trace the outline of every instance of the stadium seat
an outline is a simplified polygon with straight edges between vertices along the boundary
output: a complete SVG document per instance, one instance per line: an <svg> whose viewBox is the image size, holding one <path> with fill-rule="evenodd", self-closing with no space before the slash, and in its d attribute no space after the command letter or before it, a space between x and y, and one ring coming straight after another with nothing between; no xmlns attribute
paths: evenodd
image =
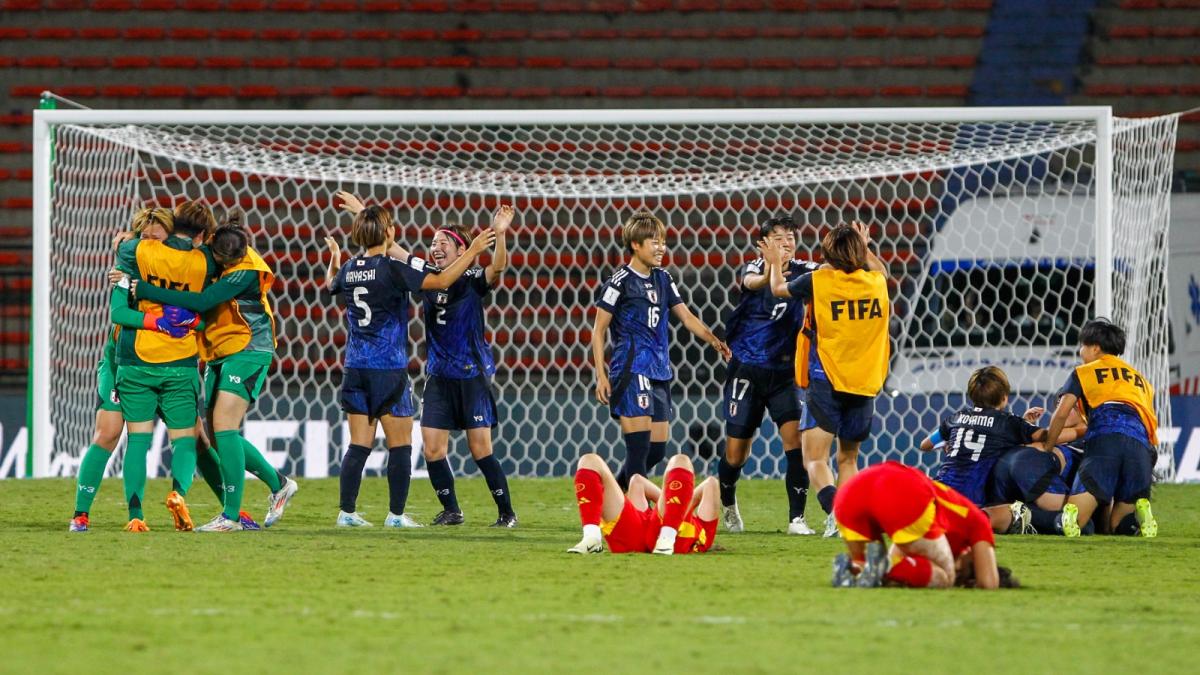
<svg viewBox="0 0 1200 675"><path fill-rule="evenodd" d="M201 62L204 68L225 70L242 68L246 65L244 61L241 57L233 56L211 56L204 58Z"/></svg>
<svg viewBox="0 0 1200 675"><path fill-rule="evenodd" d="M291 66L290 60L284 57L261 57L259 58L252 58L249 63L250 67L257 69L285 69Z"/></svg>
<svg viewBox="0 0 1200 675"><path fill-rule="evenodd" d="M145 69L153 66L153 61L150 57L144 56L117 56L110 59L110 66L114 69Z"/></svg>
<svg viewBox="0 0 1200 675"><path fill-rule="evenodd" d="M86 56L84 57L70 57L65 60L63 65L68 68L77 69L96 69L107 68L109 65L109 60L103 57Z"/></svg>
<svg viewBox="0 0 1200 675"><path fill-rule="evenodd" d="M146 87L145 92L145 96L153 98L182 98L188 96L188 91L187 87L175 85L158 85Z"/></svg>
<svg viewBox="0 0 1200 675"><path fill-rule="evenodd" d="M109 98L140 98L143 94L143 88L136 85L112 85L103 87L100 91L100 95Z"/></svg>
<svg viewBox="0 0 1200 675"><path fill-rule="evenodd" d="M208 40L212 32L209 29L200 27L184 27L182 28L173 28L167 33L171 40Z"/></svg>
<svg viewBox="0 0 1200 675"><path fill-rule="evenodd" d="M274 28L272 29L264 29L258 32L259 39L270 41L277 41L290 42L300 40L302 35L301 30Z"/></svg>
<svg viewBox="0 0 1200 675"><path fill-rule="evenodd" d="M258 34L255 30L246 28L222 28L216 30L213 36L215 39L225 41L247 41L254 40Z"/></svg>
<svg viewBox="0 0 1200 675"><path fill-rule="evenodd" d="M238 88L235 94L238 99L246 99L273 98L280 96L277 88L269 85L246 85Z"/></svg>

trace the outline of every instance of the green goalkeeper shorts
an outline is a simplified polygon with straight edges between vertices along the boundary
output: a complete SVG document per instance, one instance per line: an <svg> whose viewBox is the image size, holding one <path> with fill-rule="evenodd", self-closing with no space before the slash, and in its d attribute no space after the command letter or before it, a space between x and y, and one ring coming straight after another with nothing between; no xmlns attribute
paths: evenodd
<svg viewBox="0 0 1200 675"><path fill-rule="evenodd" d="M253 404L259 395L267 378L268 372L274 356L272 352L254 351L246 351L237 353L211 362L206 365L205 384L205 397L206 405L211 408L215 403L215 397L219 391L225 391L236 395Z"/></svg>
<svg viewBox="0 0 1200 675"><path fill-rule="evenodd" d="M97 366L97 399L96 410L101 410L113 412L122 412L120 398L117 393L116 384L117 368L114 360L102 357Z"/></svg>
<svg viewBox="0 0 1200 675"><path fill-rule="evenodd" d="M152 421L160 415L168 429L189 429L194 426L198 413L199 375L194 367L157 367L122 365L117 368L116 385L123 416L127 422L133 423Z"/></svg>

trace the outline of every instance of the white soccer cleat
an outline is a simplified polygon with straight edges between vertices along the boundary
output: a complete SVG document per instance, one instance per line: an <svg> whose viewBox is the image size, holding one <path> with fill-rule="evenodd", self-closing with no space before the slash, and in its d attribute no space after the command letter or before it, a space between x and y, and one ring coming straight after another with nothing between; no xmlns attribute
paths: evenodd
<svg viewBox="0 0 1200 675"><path fill-rule="evenodd" d="M816 533L812 528L808 526L804 517L802 516L798 516L790 521L787 528L787 534L792 535L815 535Z"/></svg>
<svg viewBox="0 0 1200 675"><path fill-rule="evenodd" d="M673 532L661 532L651 553L659 555L673 555L676 536Z"/></svg>
<svg viewBox="0 0 1200 675"><path fill-rule="evenodd" d="M1017 501L1010 505L1012 517L1012 523L1006 533L1009 534L1036 534L1036 531L1031 522L1031 510L1023 502Z"/></svg>
<svg viewBox="0 0 1200 675"><path fill-rule="evenodd" d="M569 553L585 555L602 553L604 551L602 537L589 536L585 534L579 543L566 550Z"/></svg>
<svg viewBox="0 0 1200 675"><path fill-rule="evenodd" d="M291 498L295 495L298 490L298 484L290 478L286 478L286 481L279 491L271 494L268 497L269 507L263 523L264 527L270 527L281 519L283 513Z"/></svg>
<svg viewBox="0 0 1200 675"><path fill-rule="evenodd" d="M336 522L336 527L373 527L373 524L361 517L357 512L349 513L340 510Z"/></svg>
<svg viewBox="0 0 1200 675"><path fill-rule="evenodd" d="M825 523L825 530L823 534L823 538L840 538L841 536L836 520L832 513L827 515Z"/></svg>
<svg viewBox="0 0 1200 675"><path fill-rule="evenodd" d="M195 528L195 532L230 532L243 531L244 528L240 521L227 518L221 512L206 524L202 526Z"/></svg>
<svg viewBox="0 0 1200 675"><path fill-rule="evenodd" d="M384 523L384 528L420 528L424 526L407 514L403 514L397 515L389 512Z"/></svg>
<svg viewBox="0 0 1200 675"><path fill-rule="evenodd" d="M744 524L736 501L733 505L727 506L722 506L722 521L727 531L731 533L739 533L744 531Z"/></svg>

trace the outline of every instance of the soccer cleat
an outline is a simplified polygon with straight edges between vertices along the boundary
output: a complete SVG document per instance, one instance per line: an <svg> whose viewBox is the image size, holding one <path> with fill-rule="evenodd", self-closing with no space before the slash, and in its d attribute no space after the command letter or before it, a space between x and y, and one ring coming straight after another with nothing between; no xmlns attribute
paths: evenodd
<svg viewBox="0 0 1200 675"><path fill-rule="evenodd" d="M384 527L391 528L420 528L425 527L407 514L396 515L389 512L384 523Z"/></svg>
<svg viewBox="0 0 1200 675"><path fill-rule="evenodd" d="M887 550L882 542L872 542L867 545L865 565L855 580L856 585L861 588L872 588L882 586L884 578L888 572L889 564Z"/></svg>
<svg viewBox="0 0 1200 675"><path fill-rule="evenodd" d="M855 586L855 575L851 567L851 562L847 553L840 553L835 556L833 563L832 586L835 588L847 588Z"/></svg>
<svg viewBox="0 0 1200 675"><path fill-rule="evenodd" d="M836 520L833 514L831 513L827 515L825 526L825 530L823 534L823 538L840 538L841 536Z"/></svg>
<svg viewBox="0 0 1200 675"><path fill-rule="evenodd" d="M817 534L807 524L805 518L802 516L798 516L790 521L787 528L787 534L792 535L812 535Z"/></svg>
<svg viewBox="0 0 1200 675"><path fill-rule="evenodd" d="M373 527L373 524L361 517L357 512L349 513L340 510L336 522L336 527Z"/></svg>
<svg viewBox="0 0 1200 675"><path fill-rule="evenodd" d="M744 524L736 501L734 504L727 506L722 506L722 521L727 531L733 533L739 533L744 531Z"/></svg>
<svg viewBox="0 0 1200 675"><path fill-rule="evenodd" d="M659 555L673 555L676 535L669 531L661 532L656 542L652 553Z"/></svg>
<svg viewBox="0 0 1200 675"><path fill-rule="evenodd" d="M506 528L510 529L518 527L518 520L516 514L505 514L499 516L495 522L488 527L497 528Z"/></svg>
<svg viewBox="0 0 1200 675"><path fill-rule="evenodd" d="M141 519L134 518L130 520L124 528L124 531L129 532L148 532L150 531L146 523Z"/></svg>
<svg viewBox="0 0 1200 675"><path fill-rule="evenodd" d="M290 500L298 490L298 484L290 478L286 478L284 484L278 492L273 493L268 496L269 506L263 525L268 528L280 520L286 507Z"/></svg>
<svg viewBox="0 0 1200 675"><path fill-rule="evenodd" d="M1036 534L1036 529L1032 526L1031 519L1032 516L1031 511L1024 503L1017 501L1010 505L1010 509L1012 514L1012 522L1005 534Z"/></svg>
<svg viewBox="0 0 1200 675"><path fill-rule="evenodd" d="M196 532L230 532L241 531L244 529L241 522L225 517L223 513L220 513L206 524L195 529Z"/></svg>
<svg viewBox="0 0 1200 675"><path fill-rule="evenodd" d="M454 526L463 524L465 520L462 512L456 511L443 510L437 514L431 522L432 526Z"/></svg>
<svg viewBox="0 0 1200 675"><path fill-rule="evenodd" d="M257 531L263 528L244 510L239 512L239 517L238 522L242 525L242 529L248 531Z"/></svg>
<svg viewBox="0 0 1200 675"><path fill-rule="evenodd" d="M89 517L85 514L81 515L73 518L70 523L69 528L69 532L89 532Z"/></svg>
<svg viewBox="0 0 1200 675"><path fill-rule="evenodd" d="M602 537L597 537L591 538L586 535L573 547L566 550L569 553L585 555L601 553L604 551Z"/></svg>
<svg viewBox="0 0 1200 675"><path fill-rule="evenodd" d="M1063 535L1067 537L1079 537L1081 533L1081 529L1078 522L1078 509L1076 505L1067 503L1064 507L1061 516L1061 523Z"/></svg>
<svg viewBox="0 0 1200 675"><path fill-rule="evenodd" d="M1141 536L1145 538L1153 538L1157 536L1157 523L1152 513L1150 501L1145 498L1140 498L1135 504L1135 516L1138 522Z"/></svg>
<svg viewBox="0 0 1200 675"><path fill-rule="evenodd" d="M165 505L170 512L173 518L176 531L193 531L193 523L184 497L176 491L171 491L167 496L165 500Z"/></svg>

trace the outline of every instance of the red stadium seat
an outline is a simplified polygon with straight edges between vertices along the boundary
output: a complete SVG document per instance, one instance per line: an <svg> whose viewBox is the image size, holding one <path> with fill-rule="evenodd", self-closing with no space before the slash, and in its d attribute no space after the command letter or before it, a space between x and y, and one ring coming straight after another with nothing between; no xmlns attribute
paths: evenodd
<svg viewBox="0 0 1200 675"><path fill-rule="evenodd" d="M530 39L541 41L563 41L571 39L571 31L563 29L548 29L546 30L533 30L527 34ZM515 40L520 38L508 38Z"/></svg>
<svg viewBox="0 0 1200 675"><path fill-rule="evenodd" d="M575 32L576 39L593 40L603 40L618 39L621 33L613 29L580 29Z"/></svg>
<svg viewBox="0 0 1200 675"><path fill-rule="evenodd" d="M148 86L145 91L145 96L153 98L182 98L188 95L188 87L173 85Z"/></svg>
<svg viewBox="0 0 1200 675"><path fill-rule="evenodd" d="M436 86L432 87L425 87L421 88L420 93L421 97L426 98L458 98L463 96L463 89L456 86Z"/></svg>
<svg viewBox="0 0 1200 675"><path fill-rule="evenodd" d="M237 98L246 99L274 98L279 96L279 92L276 87L268 85L246 85L238 88L235 93Z"/></svg>
<svg viewBox="0 0 1200 675"><path fill-rule="evenodd" d="M261 12L267 9L268 5L265 0L228 0L226 7L227 10L233 12Z"/></svg>
<svg viewBox="0 0 1200 675"><path fill-rule="evenodd" d="M653 40L665 38L666 34L665 29L653 28L633 28L622 31L622 37L629 40Z"/></svg>
<svg viewBox="0 0 1200 675"><path fill-rule="evenodd" d="M846 37L850 33L846 27L839 25L829 25L827 26L811 26L805 29L804 34L804 38L815 39L841 39Z"/></svg>
<svg viewBox="0 0 1200 675"><path fill-rule="evenodd" d="M444 31L441 33L441 40L449 42L476 42L482 39L483 35L482 31L474 29L453 29Z"/></svg>
<svg viewBox="0 0 1200 675"><path fill-rule="evenodd" d="M818 86L798 86L789 88L786 93L788 97L795 98L808 99L823 98L829 95L827 88Z"/></svg>
<svg viewBox="0 0 1200 675"><path fill-rule="evenodd" d="M755 38L758 34L758 29L751 27L726 27L722 28L717 28L713 31L712 36L721 39L750 39Z"/></svg>
<svg viewBox="0 0 1200 675"><path fill-rule="evenodd" d="M94 11L128 12L134 9L134 3L130 0L92 0L89 5L89 8Z"/></svg>
<svg viewBox="0 0 1200 675"><path fill-rule="evenodd" d="M442 56L433 58L428 61L428 65L437 68L464 69L472 67L474 60L471 56ZM414 59L418 59L422 57L407 57Z"/></svg>
<svg viewBox="0 0 1200 675"><path fill-rule="evenodd" d="M500 87L474 87L467 90L465 95L469 98L498 99L503 99L508 97L509 93L507 89ZM560 97L568 95L560 93Z"/></svg>
<svg viewBox="0 0 1200 675"><path fill-rule="evenodd" d="M709 59L706 64L707 68L715 70L743 70L748 67L748 63L746 59L742 58L717 58Z"/></svg>
<svg viewBox="0 0 1200 675"><path fill-rule="evenodd" d="M649 96L657 98L681 98L690 96L690 91L686 86L672 85L664 85L651 88L648 92Z"/></svg>
<svg viewBox="0 0 1200 675"><path fill-rule="evenodd" d="M891 27L883 25L859 25L852 28L850 32L851 37L859 39L882 39L891 36Z"/></svg>
<svg viewBox="0 0 1200 675"><path fill-rule="evenodd" d="M31 56L19 58L17 63L20 68L59 68L62 64L62 59L57 56L45 55L47 56Z"/></svg>
<svg viewBox="0 0 1200 675"><path fill-rule="evenodd" d="M552 89L548 87L522 87L513 89L510 94L512 98L523 99L537 99L548 98L553 95Z"/></svg>
<svg viewBox="0 0 1200 675"><path fill-rule="evenodd" d="M614 68L626 70L650 70L656 68L656 63L653 59L645 58L618 58L613 61Z"/></svg>
<svg viewBox="0 0 1200 675"><path fill-rule="evenodd" d="M532 56L524 58L524 66L528 68L560 69L565 66L565 60L563 57L551 56Z"/></svg>
<svg viewBox="0 0 1200 675"><path fill-rule="evenodd" d="M57 27L48 27L35 29L32 36L36 39L46 40L65 39L71 39L75 37L76 32L73 28Z"/></svg>
<svg viewBox="0 0 1200 675"><path fill-rule="evenodd" d="M382 67L383 63L379 58L367 56L358 56L354 57L348 57L341 60L341 67L345 69L376 69Z"/></svg>
<svg viewBox="0 0 1200 675"><path fill-rule="evenodd" d="M675 57L673 58L667 58L660 60L658 65L662 69L674 71L692 71L702 69L702 62L697 58Z"/></svg>
<svg viewBox="0 0 1200 675"><path fill-rule="evenodd" d="M796 65L792 59L784 57L764 57L752 60L750 66L755 69L778 70L790 70Z"/></svg>
<svg viewBox="0 0 1200 675"><path fill-rule="evenodd" d="M232 98L235 94L233 87L226 85L199 85L191 88L191 97L198 98Z"/></svg>
<svg viewBox="0 0 1200 675"><path fill-rule="evenodd" d="M883 59L875 56L855 56L853 57L848 57L842 60L841 65L846 68L878 68L883 66Z"/></svg>
<svg viewBox="0 0 1200 675"><path fill-rule="evenodd" d="M831 96L838 98L869 98L875 96L875 91L872 87L856 86L843 86L832 89Z"/></svg>
<svg viewBox="0 0 1200 675"><path fill-rule="evenodd" d="M1174 86L1162 84L1148 84L1144 85L1135 85L1130 88L1130 93L1134 96L1168 96L1173 95L1176 91Z"/></svg>
<svg viewBox="0 0 1200 675"><path fill-rule="evenodd" d="M233 56L211 56L203 59L202 64L204 68L215 69L239 69L245 67L245 62L241 57Z"/></svg>
<svg viewBox="0 0 1200 675"><path fill-rule="evenodd" d="M795 64L797 68L807 70L828 70L837 69L839 65L837 59L830 57L807 57L797 59Z"/></svg>
<svg viewBox="0 0 1200 675"><path fill-rule="evenodd" d="M337 61L334 57L316 56L304 56L295 59L295 67L305 69L320 69L324 70L337 68Z"/></svg>
<svg viewBox="0 0 1200 675"><path fill-rule="evenodd" d="M101 57L87 56L89 57L71 57L65 60L64 65L69 68L78 69L98 69L107 68L109 64L108 59Z"/></svg>
<svg viewBox="0 0 1200 675"><path fill-rule="evenodd" d="M599 94L597 87L584 85L585 86L579 86L563 87L556 90L556 96L564 98L589 98L597 96Z"/></svg>
<svg viewBox="0 0 1200 675"><path fill-rule="evenodd" d="M391 33L384 29L362 29L352 31L351 38L357 41L386 41L391 39Z"/></svg>
<svg viewBox="0 0 1200 675"><path fill-rule="evenodd" d="M744 98L753 99L769 98L771 99L783 97L784 93L783 88L776 86L756 86L743 88L740 92L740 96Z"/></svg>
<svg viewBox="0 0 1200 675"><path fill-rule="evenodd" d="M436 31L431 29L404 29L396 32L396 38L402 42L409 41L432 41L436 40L438 35Z"/></svg>
<svg viewBox="0 0 1200 675"><path fill-rule="evenodd" d="M705 98L728 99L736 98L736 92L732 87L722 86L709 85L705 86L696 87L693 93L696 97Z"/></svg>
<svg viewBox="0 0 1200 675"><path fill-rule="evenodd" d="M1085 87L1084 91L1085 95L1093 97L1126 96L1129 91L1129 86L1122 84L1093 84Z"/></svg>
<svg viewBox="0 0 1200 675"><path fill-rule="evenodd" d="M196 27L187 27L183 28L173 28L168 33L171 40L204 40L209 39L211 33L209 29Z"/></svg>
<svg viewBox="0 0 1200 675"><path fill-rule="evenodd" d="M105 97L112 98L138 98L143 95L143 91L142 87L134 85L112 85L101 88L100 94Z"/></svg>
<svg viewBox="0 0 1200 675"><path fill-rule="evenodd" d="M929 57L922 55L898 55L889 57L886 61L887 67L902 68L920 68L929 66Z"/></svg>
<svg viewBox="0 0 1200 675"><path fill-rule="evenodd" d="M1109 67L1116 67L1137 65L1139 61L1138 55L1097 55L1094 60L1094 64Z"/></svg>
<svg viewBox="0 0 1200 675"><path fill-rule="evenodd" d="M1109 37L1115 39L1143 39L1151 37L1152 29L1150 26L1138 25L1128 25L1124 26L1114 26L1109 29Z"/></svg>
<svg viewBox="0 0 1200 675"><path fill-rule="evenodd" d="M612 87L605 87L602 91L602 95L607 98L640 98L646 96L646 91L644 87L636 86L616 86Z"/></svg>
<svg viewBox="0 0 1200 675"><path fill-rule="evenodd" d="M121 33L119 29L107 27L90 27L86 28L81 28L78 32L78 37L85 39L116 39L120 37Z"/></svg>
<svg viewBox="0 0 1200 675"><path fill-rule="evenodd" d="M367 96L371 94L371 89L364 86L345 85L331 87L329 91L330 96L337 98L350 98L362 96Z"/></svg>
<svg viewBox="0 0 1200 675"><path fill-rule="evenodd" d="M983 26L963 25L956 26L948 26L942 29L942 36L949 38L979 38L983 36L985 32Z"/></svg>
<svg viewBox="0 0 1200 675"><path fill-rule="evenodd" d="M254 40L257 36L256 30L245 28L222 28L216 30L213 36L218 40L227 41L245 41Z"/></svg>
<svg viewBox="0 0 1200 675"><path fill-rule="evenodd" d="M967 68L974 68L976 63L976 55L959 55L957 56L935 56L932 60L932 65L936 67L960 69Z"/></svg>
<svg viewBox="0 0 1200 675"><path fill-rule="evenodd" d="M283 41L288 42L300 40L302 35L301 31L292 29L264 29L259 32L259 38L263 40L274 41Z"/></svg>
<svg viewBox="0 0 1200 675"><path fill-rule="evenodd" d="M262 69L285 69L291 66L290 60L284 57L263 57L251 59L249 64L251 68Z"/></svg>
<svg viewBox="0 0 1200 675"><path fill-rule="evenodd" d="M410 87L383 87L375 89L375 95L382 98L414 98L417 94L417 89Z"/></svg>
<svg viewBox="0 0 1200 675"><path fill-rule="evenodd" d="M926 95L930 97L942 97L965 98L969 93L969 87L966 85L930 85L926 87Z"/></svg>
<svg viewBox="0 0 1200 675"><path fill-rule="evenodd" d="M164 56L157 58L156 63L157 67L168 69L194 69L198 67L199 61L196 57L188 56Z"/></svg>
<svg viewBox="0 0 1200 675"><path fill-rule="evenodd" d="M181 0L180 4L180 8L186 11L203 12L218 12L223 9L220 0Z"/></svg>
<svg viewBox="0 0 1200 675"><path fill-rule="evenodd" d="M339 29L315 29L307 31L306 39L310 41L340 41L346 39L346 31Z"/></svg>
<svg viewBox="0 0 1200 675"><path fill-rule="evenodd" d="M477 62L478 67L482 68L497 69L511 69L520 67L520 61L518 57L510 56L487 56L485 57L480 57Z"/></svg>
<svg viewBox="0 0 1200 675"><path fill-rule="evenodd" d="M913 39L931 39L937 37L939 31L936 27L928 25L908 25L906 26L899 26L895 28L893 35L898 38Z"/></svg>
<svg viewBox="0 0 1200 675"><path fill-rule="evenodd" d="M918 86L892 85L894 86L884 86L879 89L879 95L883 97L896 98L910 98L922 96L924 92L922 88Z"/></svg>
<svg viewBox="0 0 1200 675"><path fill-rule="evenodd" d="M567 67L574 69L607 69L610 65L610 60L605 57L583 57L581 58L573 58L567 60Z"/></svg>

